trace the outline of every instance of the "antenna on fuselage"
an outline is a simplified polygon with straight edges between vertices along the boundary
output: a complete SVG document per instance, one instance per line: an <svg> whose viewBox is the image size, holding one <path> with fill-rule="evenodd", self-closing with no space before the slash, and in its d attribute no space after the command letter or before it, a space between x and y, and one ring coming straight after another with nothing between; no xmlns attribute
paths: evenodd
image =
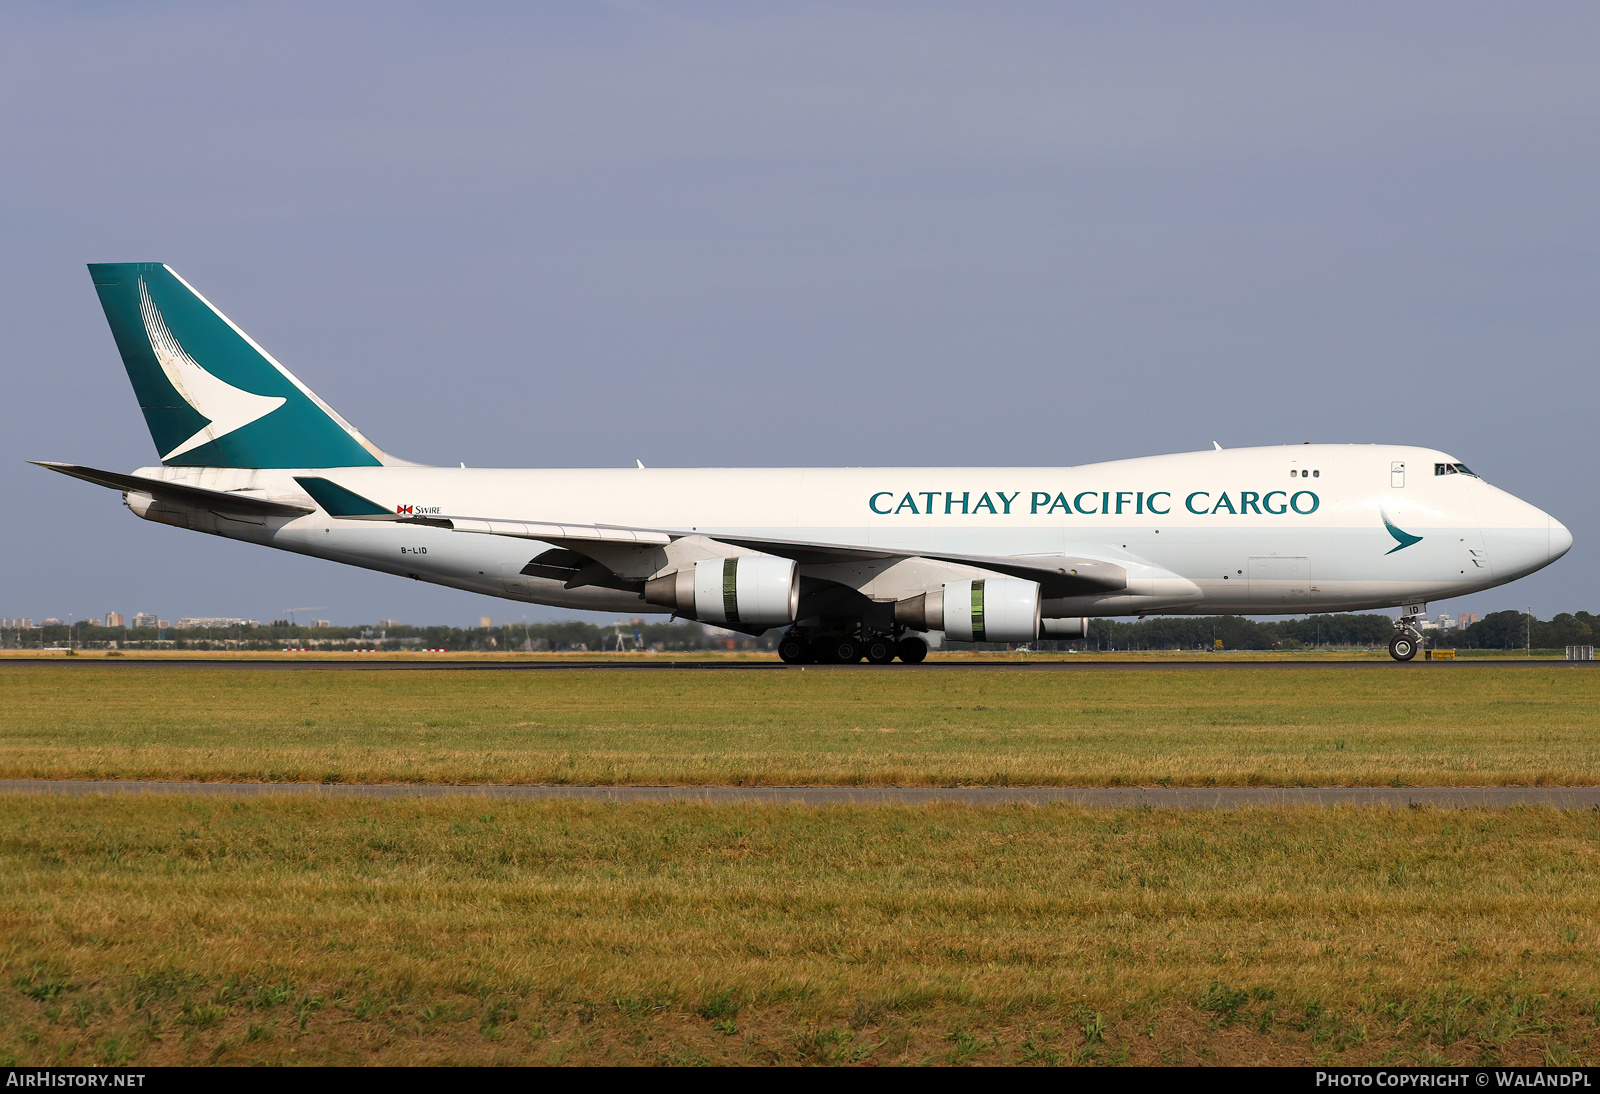
<svg viewBox="0 0 1600 1094"><path fill-rule="evenodd" d="M1214 440L1212 441L1215 451L1223 451L1222 446Z"/></svg>

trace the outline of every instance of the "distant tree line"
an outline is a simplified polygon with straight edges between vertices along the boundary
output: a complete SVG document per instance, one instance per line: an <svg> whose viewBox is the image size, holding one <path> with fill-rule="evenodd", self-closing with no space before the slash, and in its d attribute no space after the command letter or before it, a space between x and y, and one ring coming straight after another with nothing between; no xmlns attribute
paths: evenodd
<svg viewBox="0 0 1600 1094"><path fill-rule="evenodd" d="M1259 622L1236 616L1190 617L1161 617L1135 621L1095 619L1090 623L1088 645L1092 649L1213 649L1220 639L1224 649L1243 650L1295 649L1319 646L1352 647L1374 647L1386 644L1394 633L1393 621L1389 616L1339 614Z"/></svg>
<svg viewBox="0 0 1600 1094"><path fill-rule="evenodd" d="M1091 619L1087 641L1040 644L1101 650L1181 650L1214 649L1219 639L1226 650L1298 649L1320 647L1374 648L1386 645L1394 633L1393 618L1385 614L1333 614L1261 621L1232 616L1158 617L1141 620ZM1557 614L1551 621L1531 620L1523 612L1493 612L1465 629L1427 632L1435 645L1465 649L1559 649L1569 645L1594 645L1600 633L1600 617L1584 612ZM946 643L951 648L1004 648L996 644Z"/></svg>
<svg viewBox="0 0 1600 1094"><path fill-rule="evenodd" d="M1570 645L1597 645L1600 637L1600 617L1585 611L1558 614L1548 621L1542 621L1520 612L1503 611L1486 615L1451 641L1460 648L1497 649L1520 649L1527 645L1537 649L1558 649Z"/></svg>
<svg viewBox="0 0 1600 1094"><path fill-rule="evenodd" d="M719 631L686 621L599 625L583 622L512 623L483 628L370 624L351 627L310 628L281 620L258 627L191 628L107 628L93 622L0 631L0 648L78 647L83 648L135 648L272 650L290 647L337 650L342 649L597 652L615 650L621 636L623 649L680 652L722 649L773 650L780 629L757 638ZM1084 648L1096 650L1188 650L1221 648L1232 650L1304 649L1318 647L1373 648L1385 645L1394 632L1390 615L1331 614L1262 621L1232 616L1158 617L1141 620L1092 619L1087 640L1036 643L1046 648ZM1560 649L1569 645L1600 645L1600 617L1583 610L1540 620L1513 610L1488 614L1468 628L1431 634L1436 644L1465 649ZM947 649L1004 649L1006 644L948 643Z"/></svg>
<svg viewBox="0 0 1600 1094"><path fill-rule="evenodd" d="M624 649L666 652L723 649L775 649L777 632L758 638L718 631L688 621L598 625L576 621L502 624L487 628L369 624L350 627L305 627L282 620L256 627L177 628L108 628L92 622L0 632L0 648L76 647L83 648L128 648L273 650L288 647L335 650L364 648L388 650L429 649L490 652L523 650L565 652L616 650L620 636Z"/></svg>

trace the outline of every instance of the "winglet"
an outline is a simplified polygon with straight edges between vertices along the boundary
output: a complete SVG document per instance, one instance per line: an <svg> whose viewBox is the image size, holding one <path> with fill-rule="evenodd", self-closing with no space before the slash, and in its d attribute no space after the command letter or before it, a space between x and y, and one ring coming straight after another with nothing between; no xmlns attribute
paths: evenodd
<svg viewBox="0 0 1600 1094"><path fill-rule="evenodd" d="M316 502L333 517L341 519L395 520L397 515L367 498L324 478L296 475L295 479Z"/></svg>

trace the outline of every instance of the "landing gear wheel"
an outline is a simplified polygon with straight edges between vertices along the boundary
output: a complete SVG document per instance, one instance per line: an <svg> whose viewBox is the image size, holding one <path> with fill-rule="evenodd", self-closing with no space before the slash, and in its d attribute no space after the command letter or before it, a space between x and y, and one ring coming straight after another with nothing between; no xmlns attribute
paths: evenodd
<svg viewBox="0 0 1600 1094"><path fill-rule="evenodd" d="M778 647L778 651L781 661L791 664L803 663L809 660L809 644L803 637L791 633L783 636Z"/></svg>
<svg viewBox="0 0 1600 1094"><path fill-rule="evenodd" d="M869 639L865 646L865 655L868 662L875 664L888 664L893 662L897 653L897 645L889 638L882 635Z"/></svg>
<svg viewBox="0 0 1600 1094"><path fill-rule="evenodd" d="M1397 634L1391 640L1388 647L1391 657L1398 661L1411 661L1415 656L1418 649L1418 641L1408 634Z"/></svg>
<svg viewBox="0 0 1600 1094"><path fill-rule="evenodd" d="M829 660L839 664L850 664L858 662L862 659L863 653L862 644L852 637L842 637L831 640L828 644Z"/></svg>
<svg viewBox="0 0 1600 1094"><path fill-rule="evenodd" d="M922 662L928 653L928 645L923 639L915 637L908 637L903 639L898 643L897 652L900 659L907 664L914 664Z"/></svg>

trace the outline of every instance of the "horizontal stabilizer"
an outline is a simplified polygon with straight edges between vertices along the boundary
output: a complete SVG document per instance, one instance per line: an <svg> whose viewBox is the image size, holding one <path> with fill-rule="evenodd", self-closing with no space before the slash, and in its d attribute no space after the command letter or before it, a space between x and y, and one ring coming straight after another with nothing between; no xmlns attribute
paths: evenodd
<svg viewBox="0 0 1600 1094"><path fill-rule="evenodd" d="M118 491L142 493L179 504L206 509L271 516L295 517L314 512L313 508L282 502L277 502L238 493L213 490L91 468L79 465L33 460L36 465Z"/></svg>
<svg viewBox="0 0 1600 1094"><path fill-rule="evenodd" d="M545 541L605 542L632 545L666 545L675 538L668 533L650 530L590 525L576 525L443 516L439 517L409 515L403 512L392 512L369 499L322 477L296 477L296 481L332 516L339 519L376 520L440 527L460 532L488 534Z"/></svg>
<svg viewBox="0 0 1600 1094"><path fill-rule="evenodd" d="M296 476L295 481L325 510L334 518L395 521L400 517L367 498L324 478L308 476Z"/></svg>

